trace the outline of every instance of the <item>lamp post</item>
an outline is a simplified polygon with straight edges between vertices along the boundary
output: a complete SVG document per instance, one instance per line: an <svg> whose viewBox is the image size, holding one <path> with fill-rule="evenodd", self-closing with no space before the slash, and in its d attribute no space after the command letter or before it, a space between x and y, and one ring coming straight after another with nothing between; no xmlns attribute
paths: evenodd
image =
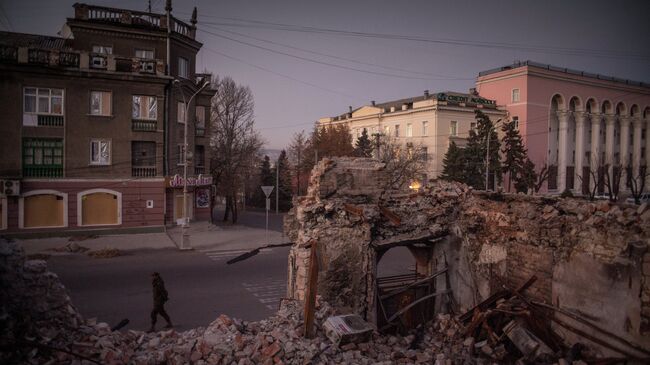
<svg viewBox="0 0 650 365"><path fill-rule="evenodd" d="M186 102L185 95L181 87L181 83L177 78L173 82L178 88L183 99L185 111L184 116L184 133L183 156L184 161L183 174L184 178L183 185L183 222L182 229L181 250L188 250L192 249L189 242L189 219L187 209L187 197L188 189L187 191L188 159L188 122L189 106L195 96L205 89L210 83L209 81L205 81L201 87L190 97L189 102Z"/></svg>
<svg viewBox="0 0 650 365"><path fill-rule="evenodd" d="M494 127L496 127L499 122L501 122L501 119L499 119L493 124L495 125L491 125L487 133L486 152L486 162L485 183L485 190L488 191L489 171L489 150L491 133Z"/></svg>

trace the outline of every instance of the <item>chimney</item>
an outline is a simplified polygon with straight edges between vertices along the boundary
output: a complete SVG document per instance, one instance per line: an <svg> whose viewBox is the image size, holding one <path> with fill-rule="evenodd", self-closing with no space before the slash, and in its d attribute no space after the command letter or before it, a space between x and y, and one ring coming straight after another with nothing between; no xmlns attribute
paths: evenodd
<svg viewBox="0 0 650 365"><path fill-rule="evenodd" d="M478 93L476 89L477 88L470 88L469 91L470 94L473 95L478 95Z"/></svg>
<svg viewBox="0 0 650 365"><path fill-rule="evenodd" d="M372 106L375 106L376 104L375 100L372 100L371 102Z"/></svg>
<svg viewBox="0 0 650 365"><path fill-rule="evenodd" d="M424 90L424 96L425 98L429 98L429 90Z"/></svg>
<svg viewBox="0 0 650 365"><path fill-rule="evenodd" d="M349 106L349 111L351 114L352 110L352 106Z"/></svg>

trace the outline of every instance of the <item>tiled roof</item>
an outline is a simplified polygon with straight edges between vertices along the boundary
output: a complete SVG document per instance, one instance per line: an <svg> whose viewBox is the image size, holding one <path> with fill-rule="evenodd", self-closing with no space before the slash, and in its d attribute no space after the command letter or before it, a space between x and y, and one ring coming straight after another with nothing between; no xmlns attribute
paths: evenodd
<svg viewBox="0 0 650 365"><path fill-rule="evenodd" d="M69 49L70 47L66 39L59 37L55 37L42 35L8 32L0 31L0 44L15 47L26 47L48 49Z"/></svg>

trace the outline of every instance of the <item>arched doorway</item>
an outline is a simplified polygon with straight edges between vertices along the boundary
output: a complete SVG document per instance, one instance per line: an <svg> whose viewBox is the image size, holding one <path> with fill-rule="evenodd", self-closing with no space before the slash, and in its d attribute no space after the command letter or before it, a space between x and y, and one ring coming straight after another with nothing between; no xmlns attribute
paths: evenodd
<svg viewBox="0 0 650 365"><path fill-rule="evenodd" d="M53 190L35 190L23 194L19 201L19 228L44 228L67 227L68 223L67 206L67 194Z"/></svg>

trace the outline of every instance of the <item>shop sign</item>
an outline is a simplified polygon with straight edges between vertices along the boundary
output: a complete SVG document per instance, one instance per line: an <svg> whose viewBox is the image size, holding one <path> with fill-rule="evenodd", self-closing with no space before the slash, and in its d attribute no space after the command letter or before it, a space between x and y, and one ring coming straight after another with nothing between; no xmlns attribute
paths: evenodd
<svg viewBox="0 0 650 365"><path fill-rule="evenodd" d="M187 186L207 186L212 185L213 181L213 177L211 176L198 175L198 177L187 177ZM168 179L168 186L172 188L184 187L184 178L177 174L172 177Z"/></svg>
<svg viewBox="0 0 650 365"><path fill-rule="evenodd" d="M453 94L439 93L437 96L437 100L442 101L446 101L449 103L459 104L460 103L481 105L492 106L496 106L496 101L487 99L478 96L466 95L457 95Z"/></svg>

